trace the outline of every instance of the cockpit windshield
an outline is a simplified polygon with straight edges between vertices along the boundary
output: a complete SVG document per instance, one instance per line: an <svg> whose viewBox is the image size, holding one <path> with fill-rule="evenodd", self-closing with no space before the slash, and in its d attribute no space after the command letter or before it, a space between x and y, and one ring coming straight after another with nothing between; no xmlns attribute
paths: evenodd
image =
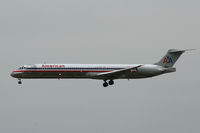
<svg viewBox="0 0 200 133"><path fill-rule="evenodd" d="M23 65L22 67L17 68L20 69L18 70L26 69Z"/></svg>

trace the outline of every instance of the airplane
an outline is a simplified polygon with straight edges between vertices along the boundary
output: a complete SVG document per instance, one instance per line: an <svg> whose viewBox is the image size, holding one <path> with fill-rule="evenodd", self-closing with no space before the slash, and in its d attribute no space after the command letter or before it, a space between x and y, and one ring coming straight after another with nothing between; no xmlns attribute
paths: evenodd
<svg viewBox="0 0 200 133"><path fill-rule="evenodd" d="M43 64L25 65L20 67L16 70L9 74L13 77L18 79L18 84L22 84L21 78L22 79L70 79L68 78L75 79L92 79L103 80L104 82L102 87L106 87L114 84L114 80L119 79L131 79L148 78L156 76L163 74L174 72L176 71L176 67L173 67L176 62L178 59L186 50L170 49L164 57L159 61L153 64Z"/></svg>

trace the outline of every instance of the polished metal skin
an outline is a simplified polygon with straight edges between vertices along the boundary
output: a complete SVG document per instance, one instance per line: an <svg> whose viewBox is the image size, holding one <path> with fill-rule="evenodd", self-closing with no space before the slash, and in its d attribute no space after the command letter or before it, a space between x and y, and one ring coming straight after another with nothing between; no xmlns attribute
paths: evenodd
<svg viewBox="0 0 200 133"><path fill-rule="evenodd" d="M95 79L104 80L104 82L103 86L106 87L109 85L113 85L115 79L128 79L147 78L156 76L167 73L174 72L176 71L176 68L173 68L173 66L178 59L185 50L176 50L172 49L167 52L167 53L160 61L154 64L41 64L29 65L25 65L19 68L11 73L11 76L19 79L19 84L22 84L21 79L34 79L38 78L43 79L49 78L62 79L66 78L83 79ZM107 80L109 80L108 84Z"/></svg>

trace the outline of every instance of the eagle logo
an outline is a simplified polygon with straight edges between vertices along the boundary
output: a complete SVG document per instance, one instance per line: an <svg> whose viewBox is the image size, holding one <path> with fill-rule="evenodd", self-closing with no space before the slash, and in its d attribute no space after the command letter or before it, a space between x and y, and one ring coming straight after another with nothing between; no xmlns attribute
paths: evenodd
<svg viewBox="0 0 200 133"><path fill-rule="evenodd" d="M170 56L166 56L163 61L163 64L167 63L168 64L172 63L173 65L173 61L171 57Z"/></svg>

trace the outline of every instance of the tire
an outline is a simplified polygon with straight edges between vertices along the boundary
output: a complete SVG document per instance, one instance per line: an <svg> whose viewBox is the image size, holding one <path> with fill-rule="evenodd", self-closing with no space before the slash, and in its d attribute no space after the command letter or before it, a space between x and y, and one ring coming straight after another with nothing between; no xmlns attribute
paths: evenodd
<svg viewBox="0 0 200 133"><path fill-rule="evenodd" d="M113 79L112 81L111 79L109 82L109 85L113 85L114 83Z"/></svg>
<svg viewBox="0 0 200 133"><path fill-rule="evenodd" d="M106 83L105 81L103 84L103 87L107 87L108 85L107 81Z"/></svg>

